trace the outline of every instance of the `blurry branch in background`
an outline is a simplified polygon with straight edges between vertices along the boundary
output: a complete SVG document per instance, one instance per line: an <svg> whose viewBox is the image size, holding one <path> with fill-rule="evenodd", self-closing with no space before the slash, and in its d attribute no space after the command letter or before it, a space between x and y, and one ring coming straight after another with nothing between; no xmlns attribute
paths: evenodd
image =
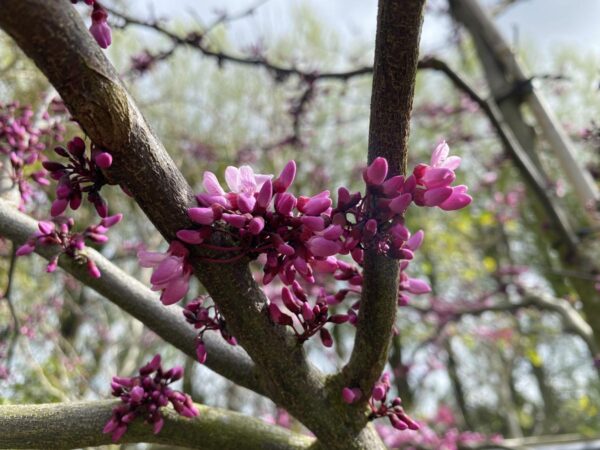
<svg viewBox="0 0 600 450"><path fill-rule="evenodd" d="M501 302L493 304L478 304L474 302L473 306L467 306L457 307L443 311L443 319L438 329L435 333L435 339L443 333L446 326L459 320L465 316L480 316L486 313L493 312L500 313L505 312L514 314L519 310L527 308L533 308L543 311L550 311L558 314L562 320L565 331L580 337L586 345L593 359L600 351L595 341L593 330L589 324L571 303L564 299L555 297L541 290L527 287L520 283L514 283L521 298L518 302ZM436 308L424 307L412 304L405 306L416 311L423 315L430 314Z"/></svg>
<svg viewBox="0 0 600 450"><path fill-rule="evenodd" d="M78 265L69 258L60 258L59 265L85 285L90 287L139 320L165 340L195 360L195 344L196 334L193 328L185 320L179 306L164 307L158 299L157 294L124 272L91 248L85 248L86 256L95 262L102 274L102 278L96 279L90 276L85 265ZM253 363L240 348L232 347L225 343L222 338L211 333L206 333L204 339L210 353L206 366L236 383L263 394ZM37 221L20 212L5 200L0 200L0 235L12 240L15 245L24 243L37 229ZM47 259L51 259L55 254L52 248L40 247L36 251Z"/></svg>
<svg viewBox="0 0 600 450"><path fill-rule="evenodd" d="M159 434L152 433L152 428L138 420L129 425L127 433L121 438L120 443L160 443L171 446L178 446L208 450L236 449L243 450L277 449L282 450L306 449L314 442L313 438L291 432L278 426L268 424L262 420L233 412L201 405L195 405L200 414L192 419L179 416L173 410L164 409L165 425ZM24 443L28 448L70 448L106 445L112 444L111 435L102 432L102 427L111 417L113 408L121 403L117 400L46 404L32 405L6 405L0 408L0 449L23 448Z"/></svg>
<svg viewBox="0 0 600 450"><path fill-rule="evenodd" d="M600 273L597 261L597 251L591 245L582 245L577 235L547 188L546 177L536 151L536 135L523 116L521 107L524 103L530 108L540 134L554 152L562 172L570 182L580 211L587 213L587 218L595 223L598 219L597 208L598 189L588 172L580 166L574 157L572 145L561 126L550 111L541 95L526 76L519 62L492 21L476 0L450 0L452 16L467 28L473 39L493 99L488 101L488 105L495 113L499 122L504 124L505 133L513 143L512 148L519 151L512 156L543 208L539 208L534 201L533 208L545 239L558 253L561 264L566 271L586 272L596 274ZM595 287L595 281L572 276L569 281L582 301L586 319L592 328L596 347L600 347L600 307L599 294ZM536 172L537 180L533 179Z"/></svg>
<svg viewBox="0 0 600 450"><path fill-rule="evenodd" d="M490 82L490 89L499 106L504 99L510 97L529 106L541 134L545 139L559 161L566 177L570 182L581 208L589 214L592 220L597 220L595 213L600 196L600 191L593 181L591 176L579 163L575 158L572 144L561 125L553 114L542 95L531 82L517 58L492 20L477 0L450 0L452 15L466 27L475 42L476 48ZM496 79L491 81L492 76Z"/></svg>

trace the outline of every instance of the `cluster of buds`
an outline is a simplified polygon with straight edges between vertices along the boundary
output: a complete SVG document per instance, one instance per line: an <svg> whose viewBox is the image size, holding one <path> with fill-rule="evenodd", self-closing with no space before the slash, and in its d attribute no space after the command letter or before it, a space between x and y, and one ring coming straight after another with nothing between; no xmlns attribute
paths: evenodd
<svg viewBox="0 0 600 450"><path fill-rule="evenodd" d="M418 430L420 425L408 416L402 407L401 399L397 397L388 402L387 397L391 386L389 374L385 372L377 383L375 383L368 403L371 410L369 417L370 420L383 417L387 417L393 427L398 430ZM342 391L342 398L345 403L352 404L358 402L362 397L362 391L358 388L345 387Z"/></svg>
<svg viewBox="0 0 600 450"><path fill-rule="evenodd" d="M49 183L44 170L27 171L27 167L33 167L40 160L44 158L42 152L47 147L43 137L47 137L53 141L63 141L64 126L50 119L48 113L44 113L36 122L32 109L28 106L22 107L16 102L6 104L0 103L0 154L6 155L11 168L10 180L18 187L21 199L21 207L31 199L34 190L29 180L46 187Z"/></svg>
<svg viewBox="0 0 600 450"><path fill-rule="evenodd" d="M331 347L333 344L333 339L329 331L323 327L328 323L337 324L341 324L349 321L351 315L345 314L330 314L327 297L324 293L318 297L315 306L311 307L306 294L304 290L298 282L294 281L290 289L285 285L281 291L281 299L283 304L289 313L283 312L278 305L271 300L269 304L269 311L271 318L275 323L291 327L300 342L303 342L307 340L318 332L320 336L321 341L325 347Z"/></svg>
<svg viewBox="0 0 600 450"><path fill-rule="evenodd" d="M107 22L108 15L107 12L100 4L97 0L83 0L83 3L93 7L91 15L92 23L89 29L91 34L101 48L106 49L112 42L111 30ZM71 0L72 4L77 4L80 0Z"/></svg>
<svg viewBox="0 0 600 450"><path fill-rule="evenodd" d="M71 231L75 223L73 219L64 217L54 218L53 221L40 221L38 224L38 230L28 239L26 243L19 247L16 252L16 256L23 256L31 253L35 250L36 245L49 246L58 246L60 250L47 265L47 272L54 272L58 264L58 259L61 254L65 254L72 258L78 263L87 265L87 269L90 275L95 278L99 278L101 274L99 270L93 261L85 256L82 252L85 247L86 240L99 244L102 244L108 241L106 234L109 228L120 222L122 218L122 214L119 214L103 218L98 224L88 226L83 232L73 233Z"/></svg>
<svg viewBox="0 0 600 450"><path fill-rule="evenodd" d="M192 268L187 259L189 252L179 241L172 241L166 253L152 252L141 250L137 254L141 266L154 269L152 276L151 275L152 290L161 291L161 300L163 304L168 305L175 303L183 298L187 292L189 287L189 282L192 272Z"/></svg>
<svg viewBox="0 0 600 450"><path fill-rule="evenodd" d="M101 170L112 166L112 155L92 144L91 149L91 154L89 158L85 155L86 147L85 142L80 137L76 137L68 142L66 149L59 146L54 149L57 154L68 159L68 164L52 161L45 161L42 166L50 172L50 177L58 181L56 192L56 198L51 205L51 216L59 216L69 207L75 211L81 205L83 193L87 194L88 201L92 203L100 217L106 217L108 213L108 204L100 194L100 190L107 182Z"/></svg>
<svg viewBox="0 0 600 450"><path fill-rule="evenodd" d="M198 361L202 364L205 363L207 356L206 348L203 340L203 336L206 331L211 330L220 332L222 337L231 345L237 345L237 341L235 337L231 335L227 329L225 320L218 309L214 304L207 307L203 306L206 297L200 297L185 306L183 313L187 321L199 330L196 347L196 353Z"/></svg>
<svg viewBox="0 0 600 450"><path fill-rule="evenodd" d="M404 215L410 204L453 210L462 208L472 202L465 186L452 186L460 160L457 156L448 157L449 148L444 141L434 149L429 165L419 164L409 177L395 176L388 178L388 164L385 158L377 158L364 170L363 177L366 183L366 193L353 193L341 186L335 208L328 190L311 197L295 196L288 191L295 178L296 164L291 160L278 176L255 174L250 166L228 167L224 173L229 192L225 191L213 173L205 171L203 179L204 192L196 196L198 207L188 208L188 214L195 227L177 231L177 237L181 242L201 248L207 261L219 263L228 263L245 257L254 258L265 254L262 281L266 286L277 277L283 282L282 301L290 314L282 311L276 303L270 302L269 309L272 320L279 324L291 326L301 342L319 332L324 343L329 346L332 342L330 333L322 327L327 323L356 322L359 304L355 303L347 314L329 316L328 305L340 303L350 291L360 293L362 274L360 269L338 259L335 255L349 255L358 265L362 265L365 250L373 250L400 261L399 304L407 304L406 293L421 294L431 290L425 281L411 278L404 272L425 237L422 231L412 234L404 225ZM151 280L154 289L163 289L163 303L173 303L184 297L191 271L187 262L188 251L175 240L170 246L180 249L157 255L156 263L142 253L142 266L156 268ZM349 282L350 287L329 295L323 294L313 307L309 306L298 280L314 285L316 274L332 274L337 280ZM167 295L167 288L178 286L177 295Z"/></svg>
<svg viewBox="0 0 600 450"><path fill-rule="evenodd" d="M279 177L273 181L271 176L255 175L250 167L227 167L225 177L231 192L225 192L214 174L206 171L203 183L206 193L196 196L200 206L188 209L189 218L199 226L191 230L181 230L177 237L186 243L226 252L236 252L235 259L247 254L254 256L263 253L267 255L262 283L267 284L278 276L285 285L290 286L299 274L308 283L315 283L313 272L329 257L338 254L350 254L357 262L361 261L364 249L373 248L387 256L407 261L413 258L414 252L422 240L422 231L410 240L410 233L404 225L404 212L413 201L419 206L436 206L448 210L462 208L471 202L464 186L450 187L455 178L454 170L461 161L458 157L448 157L448 146L443 142L434 151L430 166L421 163L410 177L397 176L387 179L388 167L385 158L377 158L364 172L368 193L350 193L344 186L338 190L338 201L335 209L328 190L311 197L296 197L287 191L295 176L296 167L293 161L287 164ZM216 248L204 243L215 230L223 231L234 238L236 246ZM214 262L232 261L228 258Z"/></svg>
<svg viewBox="0 0 600 450"><path fill-rule="evenodd" d="M170 384L182 378L183 374L183 368L178 366L166 371L162 369L160 355L156 355L151 361L139 370L139 376L131 377L113 377L111 385L112 389L112 395L121 399L122 404L113 409L113 415L104 428L103 433L111 433L113 442L117 442L127 430L129 424L138 417L143 417L147 423L152 424L154 434L158 434L165 423L160 408L164 407L171 403L177 413L182 416L190 418L198 415L198 411L188 395L170 388Z"/></svg>

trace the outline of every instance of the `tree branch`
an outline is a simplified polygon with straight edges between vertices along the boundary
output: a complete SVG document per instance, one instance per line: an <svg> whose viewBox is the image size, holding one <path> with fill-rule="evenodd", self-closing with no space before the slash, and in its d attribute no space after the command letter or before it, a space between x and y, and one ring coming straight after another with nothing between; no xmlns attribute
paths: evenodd
<svg viewBox="0 0 600 450"><path fill-rule="evenodd" d="M170 242L178 231L192 226L186 209L194 203L193 193L175 164L151 130L118 78L116 73L68 0L27 0L1 0L0 24L42 71L58 91L71 113L94 143L109 150L113 157L113 164L106 174L113 182L124 185L161 234ZM194 257L194 271L226 318L229 329L252 358L260 372L267 395L301 421L330 449L384 448L373 427L365 427L365 418L356 419L354 411L342 402L340 390L329 393L324 391L325 376L307 361L302 346L284 327L273 325L266 310L266 297L252 277L246 261L226 264L210 263Z"/></svg>
<svg viewBox="0 0 600 450"><path fill-rule="evenodd" d="M379 5L375 54L369 137L368 161L372 162L377 157L382 156L388 160L390 176L406 173L406 165L408 137L418 59L419 42L423 17L424 0L397 1L393 0L380 0ZM364 393L370 392L374 383L381 374L386 362L396 314L398 286L398 262L381 255L374 250L366 250L364 265L364 280L354 348L349 362L342 372L345 385L360 386Z"/></svg>
<svg viewBox="0 0 600 450"><path fill-rule="evenodd" d="M165 340L196 360L195 345L196 334L192 326L185 321L181 308L176 306L166 308L159 300L157 294L132 277L127 274L91 248L85 248L86 256L94 261L102 273L101 279L90 277L85 266L78 265L70 258L61 256L59 263L62 268L86 285L92 288L112 302L142 322ZM209 355L206 363L207 367L241 385L260 393L264 393L253 363L242 350L226 344L220 336L212 333L206 333L204 339ZM7 201L0 199L0 234L18 244L24 243L37 229L37 222L19 211ZM56 248L38 247L36 252L50 260L56 253Z"/></svg>
<svg viewBox="0 0 600 450"><path fill-rule="evenodd" d="M229 411L200 405L196 405L200 413L197 417L190 419L179 416L171 409L164 408L165 425L158 435L152 434L152 427L139 419L134 421L119 443L155 443L207 450L237 449L244 450L281 449L304 449L309 447L314 440L310 437L293 433L280 427L268 424L258 419ZM112 415L112 409L120 403L117 399L101 401L28 405L12 405L0 406L0 449L31 448L78 448L111 444L111 434L102 434L102 429Z"/></svg>

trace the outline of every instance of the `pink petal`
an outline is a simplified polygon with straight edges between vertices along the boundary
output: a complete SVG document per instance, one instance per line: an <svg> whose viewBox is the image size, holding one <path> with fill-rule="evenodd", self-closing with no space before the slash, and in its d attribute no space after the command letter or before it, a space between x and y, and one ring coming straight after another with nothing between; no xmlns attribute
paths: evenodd
<svg viewBox="0 0 600 450"><path fill-rule="evenodd" d="M209 171L205 171L203 177L203 186L205 190L209 195L218 196L224 196L225 192L221 186L215 174Z"/></svg>

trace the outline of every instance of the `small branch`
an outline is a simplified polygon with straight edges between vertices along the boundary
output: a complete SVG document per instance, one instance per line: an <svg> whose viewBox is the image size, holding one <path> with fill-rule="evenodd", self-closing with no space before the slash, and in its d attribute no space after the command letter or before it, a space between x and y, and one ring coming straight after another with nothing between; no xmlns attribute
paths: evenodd
<svg viewBox="0 0 600 450"><path fill-rule="evenodd" d="M102 273L102 277L98 279L90 277L85 266L76 265L70 258L62 257L59 261L60 266L84 284L89 286L118 306L142 322L165 340L195 359L195 331L185 320L180 308L176 306L166 307L162 305L156 294L137 280L128 275L94 250L86 247L85 253L98 267ZM259 393L263 393L254 365L241 349L229 346L218 336L212 333L206 333L204 339L209 355L206 364L209 368L239 384ZM37 229L37 222L19 211L4 200L0 200L0 235L12 240L16 244L24 243ZM47 247L38 247L37 252L48 260L54 255L55 250Z"/></svg>
<svg viewBox="0 0 600 450"><path fill-rule="evenodd" d="M133 25L153 30L172 40L174 45L173 50L179 45L187 46L198 50L206 56L214 58L221 64L225 62L248 66L261 67L267 70L280 80L292 76L297 76L303 80L312 81L332 79L343 80L348 80L355 77L369 74L373 71L372 67L363 67L346 71L335 71L329 72L307 71L291 66L287 66L271 62L264 57L248 57L238 56L218 50L211 49L203 38L207 35L207 31L197 32L190 32L186 36L182 36L167 29L157 21L146 21L117 11L111 8L106 8L112 16L117 17L124 21L124 26Z"/></svg>
<svg viewBox="0 0 600 450"><path fill-rule="evenodd" d="M368 162L372 162L377 157L385 157L388 161L390 176L402 174L406 171L407 148L417 66L420 36L423 19L424 0L409 0L401 2L388 0L380 0L379 5L375 54L369 137ZM354 347L350 360L342 372L343 386L359 386L363 392L370 392L375 382L381 374L387 360L396 315L399 271L397 261L378 254L375 250L366 250L364 265L364 280Z"/></svg>
<svg viewBox="0 0 600 450"><path fill-rule="evenodd" d="M160 433L156 435L152 433L152 427L138 419L131 424L120 443L155 443L207 450L237 449L244 450L281 449L301 449L308 448L314 440L310 437L293 433L274 425L270 425L258 419L229 411L200 405L196 405L200 413L196 418L190 419L179 416L173 410L164 408L165 424ZM0 406L0 449L31 448L77 448L112 444L110 434L103 434L102 429L111 417L112 409L120 403L117 399L101 401L31 405L16 405Z"/></svg>

